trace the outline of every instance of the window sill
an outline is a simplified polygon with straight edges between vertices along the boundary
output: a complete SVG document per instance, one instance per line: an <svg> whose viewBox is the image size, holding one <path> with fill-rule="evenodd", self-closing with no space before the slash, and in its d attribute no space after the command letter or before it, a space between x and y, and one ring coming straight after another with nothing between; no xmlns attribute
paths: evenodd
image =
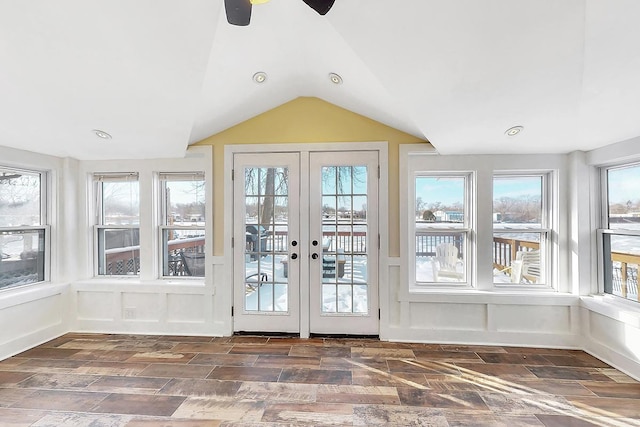
<svg viewBox="0 0 640 427"><path fill-rule="evenodd" d="M170 287L181 287L179 288L195 287L200 288L205 287L206 283L204 278L176 279L163 279L143 280L138 277L133 277L115 276L113 277L96 277L89 279L72 282L74 286L97 288L96 287L108 286L110 288L123 286L129 288L134 286L138 289L143 288L148 288L156 290L159 288Z"/></svg>
<svg viewBox="0 0 640 427"><path fill-rule="evenodd" d="M640 328L640 304L632 301L628 301L611 295L592 295L580 297L582 307L596 313L613 319L621 322L625 324L636 328Z"/></svg>
<svg viewBox="0 0 640 427"><path fill-rule="evenodd" d="M68 283L52 282L39 282L35 283L5 288L3 288L0 293L0 309L30 302L35 300L42 299L61 294L68 289Z"/></svg>
<svg viewBox="0 0 640 427"><path fill-rule="evenodd" d="M466 303L504 304L527 305L577 305L579 301L579 297L573 294L563 293L547 290L533 290L529 289L520 291L501 289L488 291L473 289L464 289L441 288L437 289L411 289L400 301L415 302Z"/></svg>

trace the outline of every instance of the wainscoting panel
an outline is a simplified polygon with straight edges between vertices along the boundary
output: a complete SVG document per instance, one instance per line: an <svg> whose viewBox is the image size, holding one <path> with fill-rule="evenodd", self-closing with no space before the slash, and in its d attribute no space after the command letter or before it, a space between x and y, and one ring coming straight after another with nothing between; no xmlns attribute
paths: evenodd
<svg viewBox="0 0 640 427"><path fill-rule="evenodd" d="M113 297L113 294L108 292L87 292L81 291L77 293L78 311L76 316L80 319L89 320L114 321L114 308L116 304Z"/></svg>
<svg viewBox="0 0 640 427"><path fill-rule="evenodd" d="M445 303L411 303L411 326L425 329L444 330L477 331L482 331L486 330L487 320L487 304L467 304Z"/></svg>
<svg viewBox="0 0 640 427"><path fill-rule="evenodd" d="M57 285L48 284L32 286L24 289L15 289L10 293L6 293L0 297L0 343L0 360L17 353L42 343L56 336L63 334L68 330L67 317L69 311L67 301L67 285Z"/></svg>
<svg viewBox="0 0 640 427"><path fill-rule="evenodd" d="M497 331L514 332L559 333L564 334L571 332L571 307L567 306L518 305L506 305L493 305L492 313L494 318L492 323L497 326Z"/></svg>
<svg viewBox="0 0 640 427"><path fill-rule="evenodd" d="M167 318L169 323L180 322L189 322L204 323L206 317L205 310L206 300L201 295L167 294Z"/></svg>

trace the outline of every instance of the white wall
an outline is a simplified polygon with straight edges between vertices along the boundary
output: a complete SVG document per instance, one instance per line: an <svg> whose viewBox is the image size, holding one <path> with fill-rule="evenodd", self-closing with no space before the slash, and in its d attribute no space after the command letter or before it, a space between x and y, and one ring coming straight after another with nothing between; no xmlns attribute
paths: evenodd
<svg viewBox="0 0 640 427"><path fill-rule="evenodd" d="M587 153L542 156L431 156L424 167L436 170L458 169L477 170L484 189L490 186L491 171L504 167L555 170L559 173L558 200L560 210L555 254L559 267L554 278L554 289L531 296L511 290L496 290L479 274L477 289L464 291L437 290L417 293L408 291L406 266L407 248L404 244L401 258L381 258L381 265L388 266L381 274L381 338L385 340L580 348L640 379L640 311L638 305L607 296L589 296L598 293L595 244L597 181L594 177L595 166L640 157L640 138ZM51 232L53 240L50 283L0 291L0 358L7 357L69 331L191 335L229 335L232 329L228 299L219 296L230 294L229 257L212 257L212 245L207 245L207 270L205 280L182 281L157 279L151 266L138 279L94 278L92 267L92 229L90 225L89 174L93 172L139 170L145 177L156 171L203 170L211 178L211 147L199 147L186 159L100 162L79 162L0 147L2 165L50 170L52 195ZM151 180L141 183L143 202L150 216L155 202ZM479 239L491 239L491 212L478 212L486 220L478 222ZM478 253L478 263L489 262L490 254ZM125 308L135 308L133 316L125 316ZM402 206L409 206L406 193L401 200ZM207 240L211 241L211 223L207 227ZM154 236L153 224L144 233ZM211 183L207 180L207 194L212 194ZM400 193L405 193L406 183L401 182ZM212 201L208 199L207 212L211 212ZM402 150L414 150L409 145ZM406 220L401 231L406 232Z"/></svg>
<svg viewBox="0 0 640 427"><path fill-rule="evenodd" d="M51 283L43 283L0 290L0 360L35 346L68 331L69 314L68 297L68 282L65 272L70 263L64 254L69 248L61 237L74 232L66 227L73 223L73 212L75 205L57 196L62 189L71 188L75 179L73 173L76 163L72 160L53 157L4 147L0 147L0 164L7 166L49 172L50 209L48 215L50 226L50 242L53 243L48 267ZM61 219L64 214L71 216L66 220Z"/></svg>

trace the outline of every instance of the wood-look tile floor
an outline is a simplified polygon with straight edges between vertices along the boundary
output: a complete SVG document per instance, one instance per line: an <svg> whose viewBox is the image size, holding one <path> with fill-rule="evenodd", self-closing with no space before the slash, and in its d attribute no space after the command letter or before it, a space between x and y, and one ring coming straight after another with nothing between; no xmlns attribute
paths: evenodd
<svg viewBox="0 0 640 427"><path fill-rule="evenodd" d="M228 338L89 334L66 335L0 362L0 426L164 427L337 425L342 426L616 426L640 426L640 383L582 351L484 346L390 343L367 339L308 339L237 336Z"/></svg>

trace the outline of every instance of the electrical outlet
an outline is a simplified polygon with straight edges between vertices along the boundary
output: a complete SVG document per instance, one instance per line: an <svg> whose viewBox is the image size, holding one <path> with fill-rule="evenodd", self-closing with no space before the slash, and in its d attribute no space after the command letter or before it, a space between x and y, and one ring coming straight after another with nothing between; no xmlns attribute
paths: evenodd
<svg viewBox="0 0 640 427"><path fill-rule="evenodd" d="M127 319L135 319L136 315L136 311L135 307L129 307L124 309L124 318Z"/></svg>

